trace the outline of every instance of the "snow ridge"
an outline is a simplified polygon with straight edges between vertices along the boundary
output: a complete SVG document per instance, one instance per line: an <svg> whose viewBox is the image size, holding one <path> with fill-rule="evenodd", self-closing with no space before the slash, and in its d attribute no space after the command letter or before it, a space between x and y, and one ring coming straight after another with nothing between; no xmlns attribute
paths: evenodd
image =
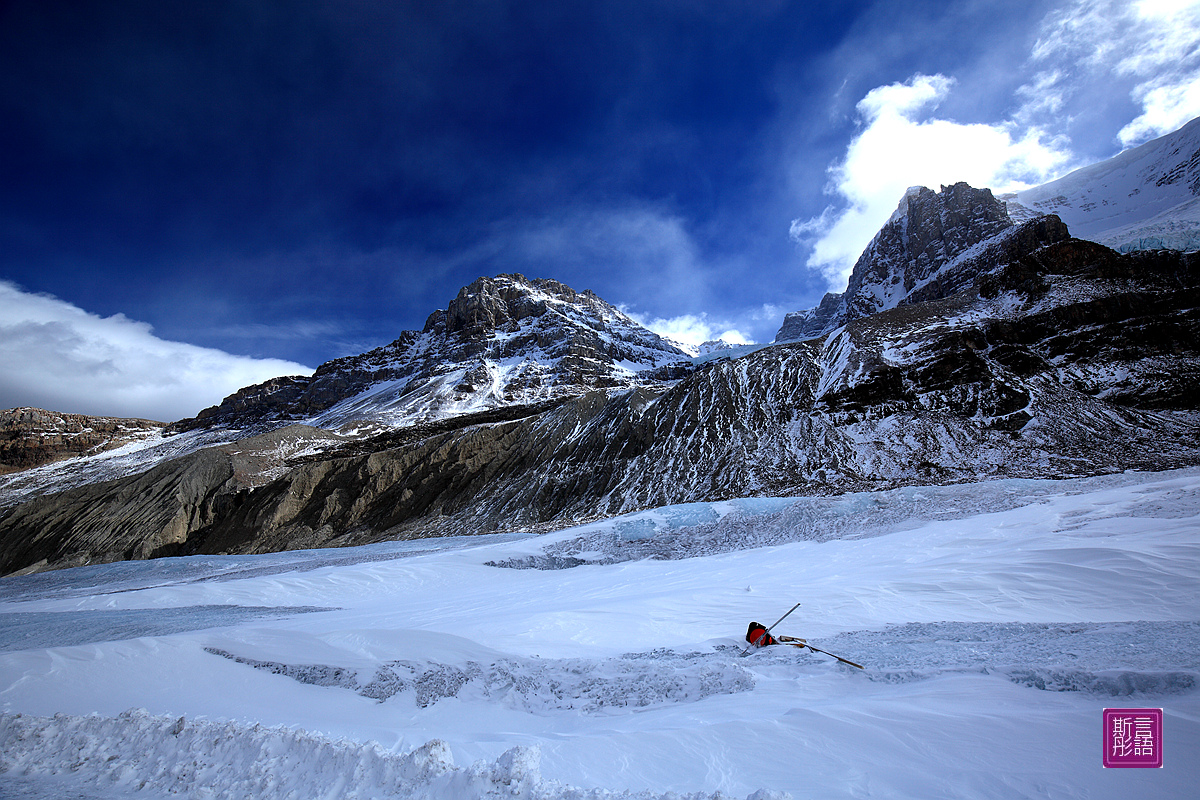
<svg viewBox="0 0 1200 800"><path fill-rule="evenodd" d="M569 709L591 714L614 709L632 709L672 703L695 702L716 694L734 694L752 690L754 683L751 674L737 663L711 660L703 653L678 654L667 650L627 654L617 659L564 659L500 658L488 664L470 661L461 666L436 662L403 660L379 664L370 674L335 665L315 664L295 665L234 655L218 648L206 648L207 652L274 674L284 675L305 684L346 689L382 703L397 695L409 695L418 708L425 708L447 698L457 697L496 703L536 715Z"/></svg>
<svg viewBox="0 0 1200 800"><path fill-rule="evenodd" d="M539 748L518 745L491 762L480 761L468 767L456 766L447 743L435 739L403 755L389 752L374 744L340 740L288 728L155 716L137 708L114 717L56 715L52 718L0 713L0 790L16 776L61 776L117 791L247 800L304 797L442 799L511 797L520 800L605 800L609 798L715 800L720 794L631 793L573 787L541 777ZM781 800L788 795L758 790L747 800Z"/></svg>

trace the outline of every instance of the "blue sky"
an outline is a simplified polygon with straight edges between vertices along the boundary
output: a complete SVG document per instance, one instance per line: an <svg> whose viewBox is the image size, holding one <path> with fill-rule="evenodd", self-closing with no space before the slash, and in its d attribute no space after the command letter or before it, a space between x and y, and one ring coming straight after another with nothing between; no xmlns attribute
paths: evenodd
<svg viewBox="0 0 1200 800"><path fill-rule="evenodd" d="M165 2L19 0L0 5L0 407L35 405L68 411L179 419L252 382L369 349L416 327L476 277L514 271L593 291L658 330L692 342L717 336L769 342L786 312L814 306L826 290L841 290L849 266L910 185L966 181L999 189L1036 184L1170 131L1200 113L1200 9L1195 2L787 2L783 0L633 0L629 2Z"/></svg>

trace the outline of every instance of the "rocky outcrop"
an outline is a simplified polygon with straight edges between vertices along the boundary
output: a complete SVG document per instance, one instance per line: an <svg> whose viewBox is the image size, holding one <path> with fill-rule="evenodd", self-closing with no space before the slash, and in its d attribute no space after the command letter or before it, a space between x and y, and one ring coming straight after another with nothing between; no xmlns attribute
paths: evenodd
<svg viewBox="0 0 1200 800"><path fill-rule="evenodd" d="M886 223L854 265L846 290L839 294L828 293L814 310L787 314L775 341L794 341L821 336L846 323L902 305L945 297L969 287L981 273L998 268L1041 246L1070 238L1066 227L1054 216L1038 217L1015 229L1004 204L994 198L989 189L975 189L961 182L935 193L924 187L910 188L890 220Z"/></svg>
<svg viewBox="0 0 1200 800"><path fill-rule="evenodd" d="M207 448L162 463L130 477L94 482L52 494L45 494L0 511L0 529L19 532L17 536L0 535L0 574L169 555L186 542L196 531L228 515L230 504L286 472L284 463L314 453L314 443L332 444L343 440L327 432L300 426L293 426L228 444Z"/></svg>
<svg viewBox="0 0 1200 800"><path fill-rule="evenodd" d="M22 536L5 536L2 560L4 572L17 573L49 567L65 567L122 560L150 558L163 553L164 546L186 541L191 532L214 519L215 497L228 496L234 471L229 456L219 449L208 449L185 458L165 463L133 478L99 483L35 499L7 511L0 524L10 530L19 530Z"/></svg>
<svg viewBox="0 0 1200 800"><path fill-rule="evenodd" d="M292 548L356 544L383 539L553 527L657 505L755 495L819 494L1001 477L1076 476L1128 469L1160 469L1200 462L1200 256L1165 251L1124 255L1073 238L1045 245L1035 230L1023 255L1011 249L1000 267L975 272L975 281L961 291L848 321L833 334L701 364L668 385L646 385L618 392L594 391L514 411L444 420L297 455L285 461L273 481L251 481L246 459L268 447L244 442L199 453L126 480L84 487L19 505L0 517L0 572L46 568L98 560L198 553L254 553ZM500 307L485 302L459 318L465 325L511 324L496 316Z"/></svg>
<svg viewBox="0 0 1200 800"><path fill-rule="evenodd" d="M24 407L0 411L0 475L38 466L65 458L109 450L156 433L164 427L164 423L146 420L91 416L59 413L35 408Z"/></svg>
<svg viewBox="0 0 1200 800"><path fill-rule="evenodd" d="M433 312L421 332L407 331L390 344L360 355L338 359L322 364L311 377L280 378L244 389L193 418L172 424L169 433L216 426L278 426L301 420L328 428L368 421L400 426L507 405L519 405L579 395L594 389L625 389L654 380L638 374L688 357L678 348L638 324L591 292L578 292L556 281L503 275L480 279L462 289L446 309Z"/></svg>

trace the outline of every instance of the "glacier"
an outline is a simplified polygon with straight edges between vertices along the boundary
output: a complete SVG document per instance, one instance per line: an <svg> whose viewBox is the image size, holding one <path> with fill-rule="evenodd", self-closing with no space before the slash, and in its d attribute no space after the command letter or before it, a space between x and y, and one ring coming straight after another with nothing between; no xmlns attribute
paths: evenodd
<svg viewBox="0 0 1200 800"><path fill-rule="evenodd" d="M609 798L850 797L929 798L1188 796L1200 773L1200 691L1200 468L1058 480L1005 480L804 498L776 497L671 506L549 533L460 537L253 556L202 556L98 565L0 580L0 797L144 798L429 797ZM1163 707L1166 763L1162 770L1106 770L1101 767L1101 711L1107 707ZM861 672L818 653L777 646L742 655L747 621L771 622L798 601L802 606L777 629L865 665ZM522 558L557 568L513 569ZM550 565L556 552L578 563Z"/></svg>

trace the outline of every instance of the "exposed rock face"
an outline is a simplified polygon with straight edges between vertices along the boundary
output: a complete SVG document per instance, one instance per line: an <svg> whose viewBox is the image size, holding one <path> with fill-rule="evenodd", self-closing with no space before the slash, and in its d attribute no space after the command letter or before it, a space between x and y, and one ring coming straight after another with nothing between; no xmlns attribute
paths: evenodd
<svg viewBox="0 0 1200 800"><path fill-rule="evenodd" d="M278 425L300 420L329 429L366 420L400 426L512 404L524 404L579 395L594 389L624 389L647 382L637 373L688 358L682 351L636 323L589 291L580 293L556 281L505 275L480 279L462 289L446 310L433 312L421 332L408 331L388 345L358 356L331 360L317 369L313 376L281 378L244 389L194 418L172 424L171 432L221 425L240 427L264 423Z"/></svg>
<svg viewBox="0 0 1200 800"><path fill-rule="evenodd" d="M982 271L994 269L1042 245L1069 238L1067 228L1054 217L1038 217L1016 231L1003 203L995 199L989 189L975 189L961 182L935 193L924 187L913 187L902 199L896 211L856 262L844 293L826 295L815 310L787 314L775 341L794 341L825 335L839 326L900 305L948 296L969 286Z"/></svg>
<svg viewBox="0 0 1200 800"><path fill-rule="evenodd" d="M0 527L11 525L22 531L22 535L0 539L0 563L19 566L2 572L73 566L118 560L151 558L173 552L199 529L221 518L228 510L227 504L250 493L291 454L311 452L313 441L338 442L340 438L323 431L294 426L229 444L211 447L160 463L145 472L125 478L95 482L57 493L44 495L0 511Z"/></svg>
<svg viewBox="0 0 1200 800"><path fill-rule="evenodd" d="M1155 470L1200 462L1200 256L1165 251L1124 255L1073 238L1041 246L1058 221L1044 220L1044 229L1011 236L1001 265L975 271L974 282L961 291L849 320L833 334L702 365L670 386L649 385L618 392L594 391L502 417L466 416L293 459L277 479L251 489L243 463L264 448L245 442L200 453L124 480L87 486L24 503L0 516L0 573L124 558L355 544L382 539L548 527L662 504L755 495L826 493L1000 477L1071 476L1134 468ZM434 317L432 329L509 326L515 307L496 291Z"/></svg>
<svg viewBox="0 0 1200 800"><path fill-rule="evenodd" d="M57 413L35 408L24 407L0 411L0 475L37 466L67 457L112 449L155 433L164 427L164 423L140 419L128 419Z"/></svg>

